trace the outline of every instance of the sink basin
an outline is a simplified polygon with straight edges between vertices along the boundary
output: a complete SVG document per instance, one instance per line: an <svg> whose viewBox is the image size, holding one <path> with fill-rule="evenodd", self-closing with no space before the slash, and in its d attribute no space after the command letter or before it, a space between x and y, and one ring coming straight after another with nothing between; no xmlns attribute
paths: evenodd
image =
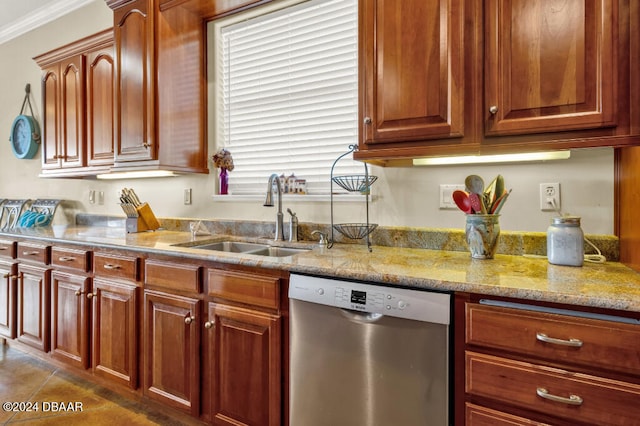
<svg viewBox="0 0 640 426"><path fill-rule="evenodd" d="M279 247L270 246L266 244L239 242L240 241L219 241L200 244L189 244L188 248L207 250L228 252L249 254L273 257L282 257L294 255L303 252L307 251L307 249L303 249Z"/></svg>

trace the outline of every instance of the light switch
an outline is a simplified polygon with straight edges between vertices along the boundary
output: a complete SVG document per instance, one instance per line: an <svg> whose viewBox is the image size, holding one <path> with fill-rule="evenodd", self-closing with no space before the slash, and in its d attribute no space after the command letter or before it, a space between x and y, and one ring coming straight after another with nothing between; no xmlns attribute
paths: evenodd
<svg viewBox="0 0 640 426"><path fill-rule="evenodd" d="M458 209L453 199L452 195L455 190L465 190L465 184L440 184L439 199L439 205L440 209Z"/></svg>

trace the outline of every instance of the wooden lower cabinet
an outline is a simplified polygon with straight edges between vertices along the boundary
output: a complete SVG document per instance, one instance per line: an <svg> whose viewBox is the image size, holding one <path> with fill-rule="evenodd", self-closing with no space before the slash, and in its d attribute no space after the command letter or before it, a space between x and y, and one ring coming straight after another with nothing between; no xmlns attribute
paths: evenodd
<svg viewBox="0 0 640 426"><path fill-rule="evenodd" d="M52 356L74 366L84 369L89 368L89 304L86 296L90 291L91 281L89 277L69 274L53 270L51 277L52 284L51 327L51 348Z"/></svg>
<svg viewBox="0 0 640 426"><path fill-rule="evenodd" d="M16 337L16 311L17 307L16 290L16 276L15 271L16 265L11 262L0 261L0 337L12 339Z"/></svg>
<svg viewBox="0 0 640 426"><path fill-rule="evenodd" d="M92 304L91 363L94 374L136 390L138 383L138 340L139 336L138 329L139 325L138 314L138 297L139 290L138 286L95 278L93 283Z"/></svg>
<svg viewBox="0 0 640 426"><path fill-rule="evenodd" d="M212 421L214 425L281 425L282 370L281 365L281 318L277 315L216 303L208 303L208 320L204 327L208 329L209 353L211 364L211 399Z"/></svg>
<svg viewBox="0 0 640 426"><path fill-rule="evenodd" d="M200 381L200 319L201 301L195 298L180 296L145 289L144 301L144 395L172 407L181 409L195 416L199 416Z"/></svg>
<svg viewBox="0 0 640 426"><path fill-rule="evenodd" d="M519 301L496 302L502 306L494 306L494 301L488 304L468 302L465 307L466 326L465 335L464 370L465 424L470 426L551 424L556 425L635 425L640 417L640 366L639 325L608 311L606 316L594 316L589 312L572 310L564 306L535 306Z"/></svg>
<svg viewBox="0 0 640 426"><path fill-rule="evenodd" d="M50 340L50 278L51 270L46 267L35 266L20 264L18 267L17 300L18 309L17 314L17 340L44 352L48 352Z"/></svg>

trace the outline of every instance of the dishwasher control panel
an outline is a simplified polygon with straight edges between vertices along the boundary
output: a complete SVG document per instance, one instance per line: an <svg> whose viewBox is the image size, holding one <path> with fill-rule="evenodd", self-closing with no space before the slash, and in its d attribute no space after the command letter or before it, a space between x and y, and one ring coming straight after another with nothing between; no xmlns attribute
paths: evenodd
<svg viewBox="0 0 640 426"><path fill-rule="evenodd" d="M447 294L407 289L321 277L291 274L289 289L289 298L351 310L443 324L450 324L450 309L451 295Z"/></svg>

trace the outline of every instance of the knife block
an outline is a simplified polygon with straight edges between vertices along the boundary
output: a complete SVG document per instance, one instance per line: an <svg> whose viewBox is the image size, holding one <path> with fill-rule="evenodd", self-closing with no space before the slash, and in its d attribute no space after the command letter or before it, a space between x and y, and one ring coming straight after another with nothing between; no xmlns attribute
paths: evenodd
<svg viewBox="0 0 640 426"><path fill-rule="evenodd" d="M126 222L126 232L129 233L143 232L151 230L155 230L159 228L160 224L151 209L148 203L144 203L136 207L137 215L136 217L127 217Z"/></svg>

